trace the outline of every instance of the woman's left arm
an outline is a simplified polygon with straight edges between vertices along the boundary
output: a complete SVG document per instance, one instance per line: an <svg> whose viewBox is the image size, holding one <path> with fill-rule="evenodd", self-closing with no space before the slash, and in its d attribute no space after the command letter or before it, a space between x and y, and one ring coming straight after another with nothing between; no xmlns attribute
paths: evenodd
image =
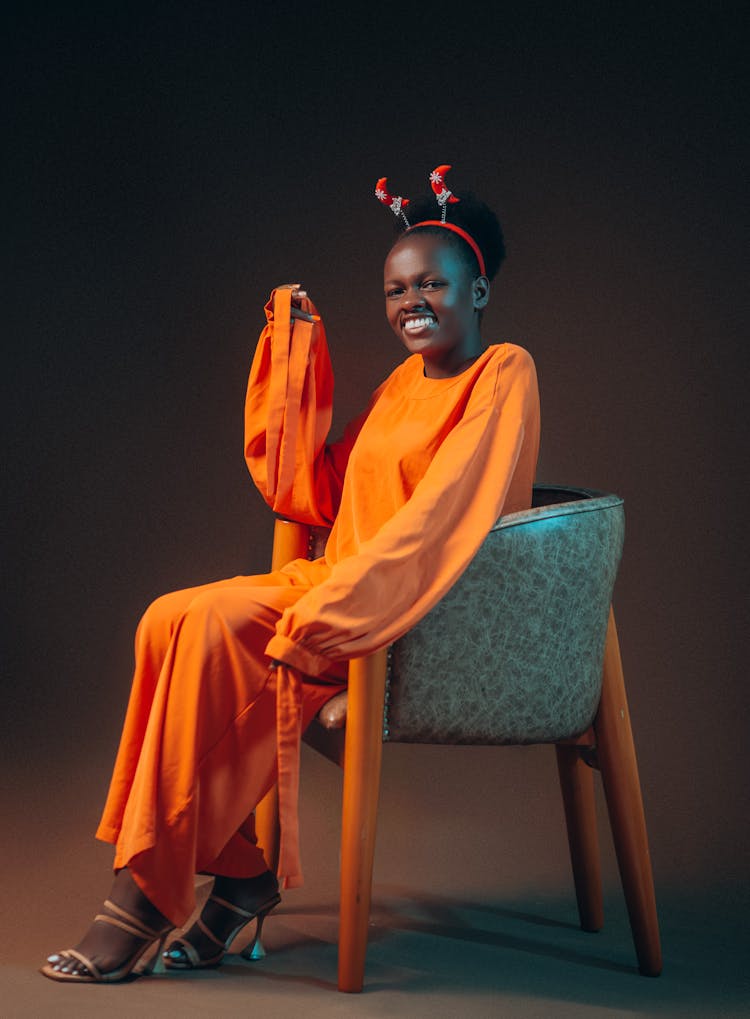
<svg viewBox="0 0 750 1019"><path fill-rule="evenodd" d="M361 422L350 425L341 440L330 444L326 442L332 418L333 376L323 323L310 299L290 286L275 288L265 308L267 322L260 336L249 375L245 405L245 459L256 486L275 513L304 523L331 525L337 512L349 452Z"/></svg>
<svg viewBox="0 0 750 1019"><path fill-rule="evenodd" d="M418 622L455 583L506 506L509 493L529 505L539 447L539 401L535 367L529 354L520 347L508 345L506 355L494 373L486 373L478 382L460 422L448 434L407 503L354 555L335 564L329 578L306 594L284 614L266 650L268 654L312 675L323 673L333 660L347 659L369 653L393 641Z"/></svg>

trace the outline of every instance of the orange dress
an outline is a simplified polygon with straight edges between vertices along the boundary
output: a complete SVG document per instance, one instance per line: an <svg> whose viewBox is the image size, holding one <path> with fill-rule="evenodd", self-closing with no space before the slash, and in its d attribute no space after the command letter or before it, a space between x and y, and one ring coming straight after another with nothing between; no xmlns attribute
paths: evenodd
<svg viewBox="0 0 750 1019"><path fill-rule="evenodd" d="M278 779L282 833L279 873L288 887L301 883L296 808L300 733L330 696L345 682L347 660L386 646L415 624L456 581L499 515L529 506L539 446L539 401L534 364L526 350L511 344L492 345L462 374L448 379L426 379L419 355L408 357L374 393L365 411L346 430L341 441L328 445L333 385L323 325L290 318L290 291L279 289L266 306L267 321L251 368L246 405L245 456L255 482L274 512L312 523L333 524L324 556L316 561L298 560L271 574L235 578L164 596L147 609L137 632L135 678L111 787L97 836L116 845L115 867L129 866L136 881L160 911L180 924L194 908L193 876L197 871L248 877L267 869L255 839L252 809Z"/></svg>

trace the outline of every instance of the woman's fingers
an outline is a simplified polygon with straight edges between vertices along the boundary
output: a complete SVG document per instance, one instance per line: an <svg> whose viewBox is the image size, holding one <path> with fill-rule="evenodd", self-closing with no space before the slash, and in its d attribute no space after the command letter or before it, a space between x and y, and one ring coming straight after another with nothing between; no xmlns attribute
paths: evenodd
<svg viewBox="0 0 750 1019"><path fill-rule="evenodd" d="M293 306L292 306L290 315L294 319L301 319L310 322L316 322L320 321L320 316L307 312Z"/></svg>
<svg viewBox="0 0 750 1019"><path fill-rule="evenodd" d="M307 292L300 283L289 283L280 285L276 289L292 290L291 309L291 317L304 320L310 322L316 322L320 321L320 316L301 310L301 301L308 298Z"/></svg>
<svg viewBox="0 0 750 1019"><path fill-rule="evenodd" d="M293 290L292 299L293 302L307 297L307 291L303 289L301 283L285 283L277 286L275 289L280 290Z"/></svg>

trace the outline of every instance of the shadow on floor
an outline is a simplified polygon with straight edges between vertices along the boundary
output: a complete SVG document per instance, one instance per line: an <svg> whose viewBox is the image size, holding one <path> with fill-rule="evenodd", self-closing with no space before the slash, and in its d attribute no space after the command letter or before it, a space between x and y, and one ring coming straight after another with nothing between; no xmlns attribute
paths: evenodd
<svg viewBox="0 0 750 1019"><path fill-rule="evenodd" d="M737 1017L750 1015L750 982L745 974L748 948L745 909L738 894L712 895L713 911L703 904L662 896L660 908L666 970L658 979L638 975L625 909L618 894L607 895L604 930L594 935L579 930L573 904L550 898L503 901L459 901L391 885L378 885L375 892L364 995L341 995L336 992L336 902L300 901L282 905L267 924L267 958L254 964L231 958L218 970L142 979L123 987L60 987L35 973L39 959L0 968L4 994L3 1014L13 1019L28 1019L54 1011L56 1018L95 1016L232 1016L252 1009L273 1017L358 1016L382 1015L418 1017L522 1017L624 1016Z"/></svg>

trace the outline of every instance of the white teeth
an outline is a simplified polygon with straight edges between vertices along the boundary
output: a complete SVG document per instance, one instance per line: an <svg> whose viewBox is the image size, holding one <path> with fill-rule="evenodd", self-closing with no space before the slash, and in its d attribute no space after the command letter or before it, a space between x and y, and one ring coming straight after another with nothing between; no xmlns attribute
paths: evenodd
<svg viewBox="0 0 750 1019"><path fill-rule="evenodd" d="M404 328L409 329L415 329L413 330L424 328L435 323L435 319L431 317L424 317L420 318L407 320L404 325Z"/></svg>

